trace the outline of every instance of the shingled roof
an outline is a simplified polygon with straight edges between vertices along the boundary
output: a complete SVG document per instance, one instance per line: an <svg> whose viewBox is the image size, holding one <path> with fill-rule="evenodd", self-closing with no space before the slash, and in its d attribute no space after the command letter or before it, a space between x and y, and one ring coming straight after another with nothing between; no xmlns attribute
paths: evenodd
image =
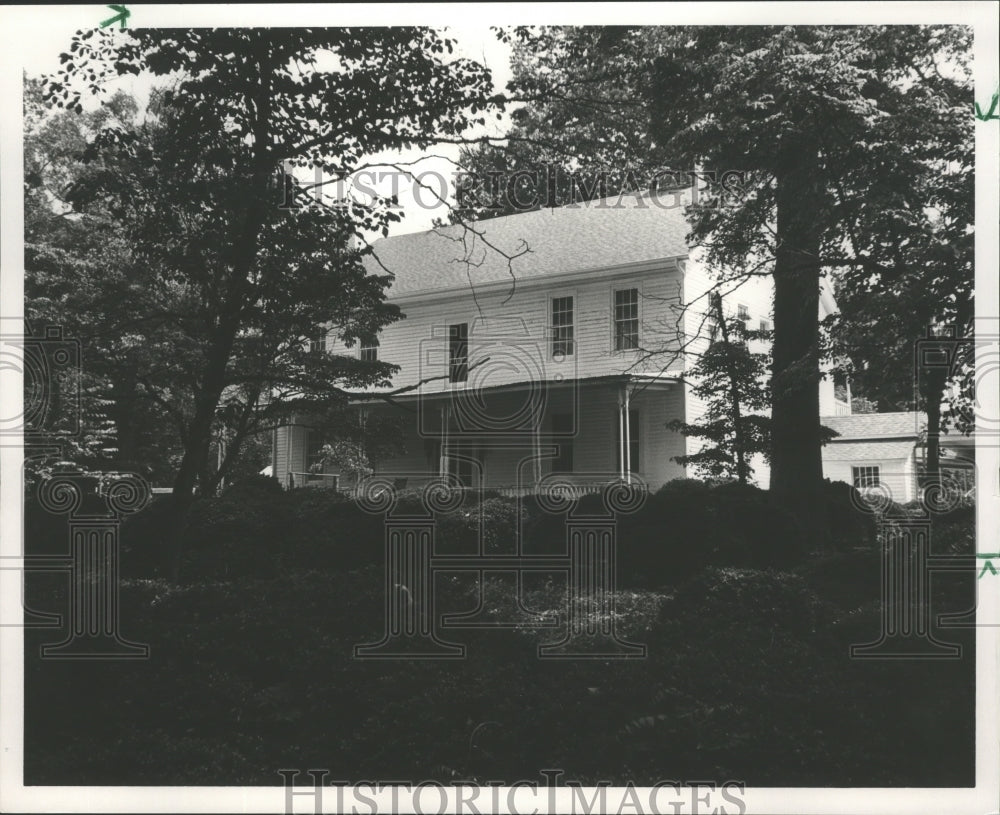
<svg viewBox="0 0 1000 815"><path fill-rule="evenodd" d="M469 288L469 284L478 285L511 281L512 275L520 282L555 274L612 268L638 262L687 257L686 235L690 231L681 207L666 208L671 199L663 196L657 201L630 195L550 209L545 209L382 239L372 244L375 258L365 258L370 272L395 274L389 297Z"/></svg>
<svg viewBox="0 0 1000 815"><path fill-rule="evenodd" d="M908 458L914 451L916 444L914 439L904 441L890 440L858 441L848 441L837 443L828 443L823 450L823 460L828 461L871 461Z"/></svg>
<svg viewBox="0 0 1000 815"><path fill-rule="evenodd" d="M926 416L921 412L893 412L889 413L875 413L825 417L821 417L821 423L840 434L830 443L845 442L851 440L897 439L916 439L926 424Z"/></svg>

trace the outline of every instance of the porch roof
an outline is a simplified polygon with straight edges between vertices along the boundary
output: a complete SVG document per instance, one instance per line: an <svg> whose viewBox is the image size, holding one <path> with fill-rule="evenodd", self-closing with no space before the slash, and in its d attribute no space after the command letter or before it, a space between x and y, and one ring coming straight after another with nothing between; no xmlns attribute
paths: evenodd
<svg viewBox="0 0 1000 815"><path fill-rule="evenodd" d="M681 381L679 377L662 375L638 374L617 374L615 375L599 375L569 379L554 379L535 381L526 381L471 388L453 388L424 391L418 389L397 395L385 394L391 401L409 401L418 399L445 398L461 394L471 396L478 393L520 392L539 385L554 388L568 388L578 385L589 386L629 384L643 388L661 388L675 385ZM363 399L351 400L351 404L370 404L386 401L377 394Z"/></svg>

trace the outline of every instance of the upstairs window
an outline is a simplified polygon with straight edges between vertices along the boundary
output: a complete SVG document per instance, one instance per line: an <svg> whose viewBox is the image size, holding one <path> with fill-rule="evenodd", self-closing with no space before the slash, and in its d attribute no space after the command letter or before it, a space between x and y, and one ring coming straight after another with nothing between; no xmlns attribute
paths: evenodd
<svg viewBox="0 0 1000 815"><path fill-rule="evenodd" d="M468 377L468 323L449 325L449 382L466 382Z"/></svg>
<svg viewBox="0 0 1000 815"><path fill-rule="evenodd" d="M760 320L759 325L759 331L764 332L770 331L770 325L769 321L765 320Z"/></svg>
<svg viewBox="0 0 1000 815"><path fill-rule="evenodd" d="M716 316L713 314L706 317L705 324L707 328L708 338L710 343L714 343L719 333L719 324Z"/></svg>
<svg viewBox="0 0 1000 815"><path fill-rule="evenodd" d="M377 337L368 337L360 341L360 360L367 362L373 362L378 361L378 354L379 342Z"/></svg>
<svg viewBox="0 0 1000 815"><path fill-rule="evenodd" d="M639 348L639 315L638 311L639 293L637 288L615 290L614 295L613 317L614 323L614 347L616 351L630 350Z"/></svg>
<svg viewBox="0 0 1000 815"><path fill-rule="evenodd" d="M565 356L574 355L574 305L572 296L552 298L551 305L552 347L553 356L560 355Z"/></svg>
<svg viewBox="0 0 1000 815"><path fill-rule="evenodd" d="M737 309L737 319L745 325L746 327L749 322L750 318L748 307L744 304L738 304Z"/></svg>
<svg viewBox="0 0 1000 815"><path fill-rule="evenodd" d="M327 330L320 330L316 335L309 340L308 348L310 353L320 353L326 350Z"/></svg>

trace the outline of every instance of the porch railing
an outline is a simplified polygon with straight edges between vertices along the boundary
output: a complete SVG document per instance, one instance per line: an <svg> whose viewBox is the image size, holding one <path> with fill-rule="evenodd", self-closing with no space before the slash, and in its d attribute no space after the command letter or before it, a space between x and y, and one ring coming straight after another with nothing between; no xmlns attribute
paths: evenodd
<svg viewBox="0 0 1000 815"><path fill-rule="evenodd" d="M329 485L331 489L340 489L339 482L340 477L339 474L311 473L307 472L288 472L289 488L293 488L305 486L311 483L315 484L317 479L333 479L333 483Z"/></svg>
<svg viewBox="0 0 1000 815"><path fill-rule="evenodd" d="M289 488L305 487L309 483L316 484L315 479L319 478L336 479L328 488L349 495L356 491L356 485L340 483L337 475L291 472L289 476ZM576 483L561 483L557 486L560 493L573 501L587 495L600 494L608 482L604 481L583 481ZM529 496L538 493L540 488L535 483L516 485L505 485L481 488L483 492L498 494L503 497L514 498ZM401 491L408 489L419 490L435 478L421 479L408 479L395 479L394 489ZM481 490L477 487L463 486L449 487L455 491L475 493Z"/></svg>

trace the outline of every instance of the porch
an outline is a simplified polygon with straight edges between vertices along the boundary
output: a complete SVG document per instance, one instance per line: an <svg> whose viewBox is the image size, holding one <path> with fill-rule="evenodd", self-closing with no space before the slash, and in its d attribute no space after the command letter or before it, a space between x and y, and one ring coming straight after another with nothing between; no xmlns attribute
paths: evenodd
<svg viewBox="0 0 1000 815"><path fill-rule="evenodd" d="M404 430L398 453L370 463L376 473L392 480L397 489L417 488L442 476L465 489L496 491L514 497L537 491L543 482L580 495L597 491L611 479L640 480L653 489L686 473L671 457L684 454L685 438L665 428L669 420L684 417L683 386L674 379L624 376L562 382L532 383L474 390L459 387L445 393L419 394L389 404L368 402L357 409L402 419ZM288 450L285 456L276 455L276 472L286 487L323 486L348 492L355 488L355 479L328 465L316 467L324 433L300 425L278 430L274 447Z"/></svg>

